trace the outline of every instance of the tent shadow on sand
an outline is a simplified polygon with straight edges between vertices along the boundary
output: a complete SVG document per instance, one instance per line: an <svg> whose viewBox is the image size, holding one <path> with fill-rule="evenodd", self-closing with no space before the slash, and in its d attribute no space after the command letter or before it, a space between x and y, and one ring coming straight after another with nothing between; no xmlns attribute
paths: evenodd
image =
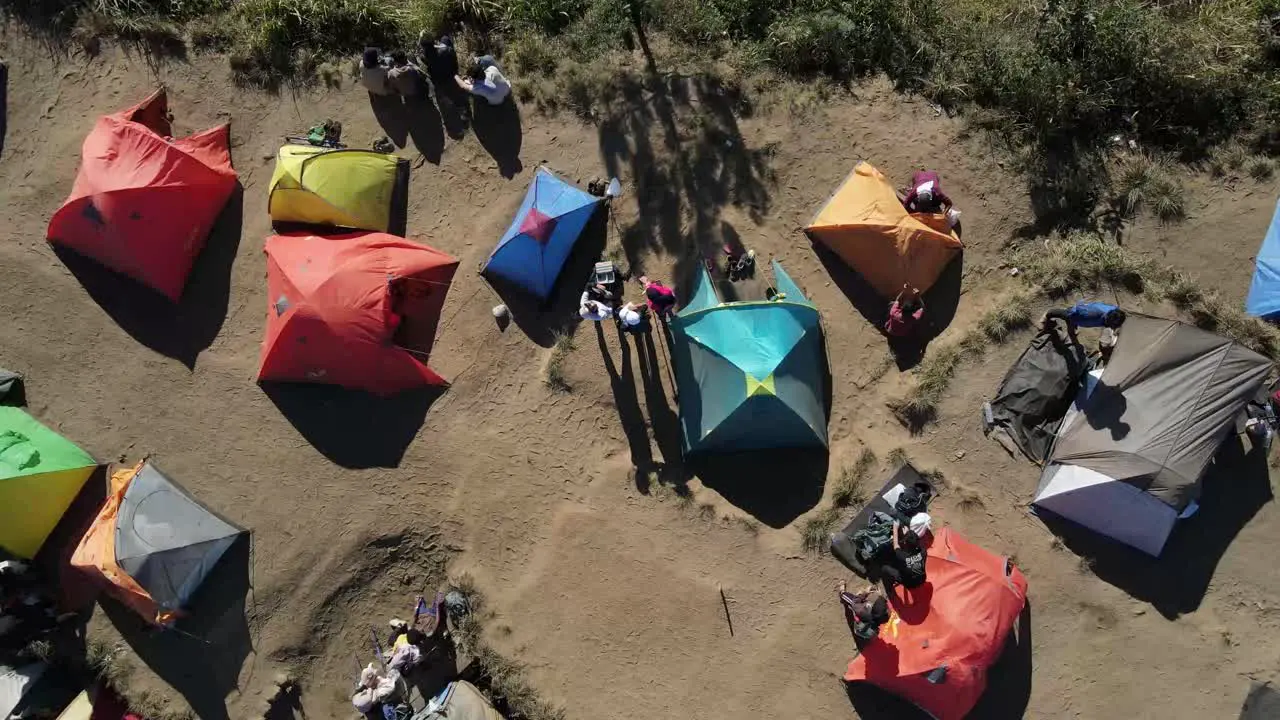
<svg viewBox="0 0 1280 720"><path fill-rule="evenodd" d="M726 453L708 453L691 456L685 465L704 485L720 494L724 499L770 527L781 529L818 504L822 496L829 465L830 453L827 447L808 448L779 448Z"/></svg>
<svg viewBox="0 0 1280 720"><path fill-rule="evenodd" d="M328 385L263 381L259 386L300 434L317 450L332 462L346 468L396 467L421 427L430 408L446 391L444 387L424 387L385 397L366 392Z"/></svg>
<svg viewBox="0 0 1280 720"><path fill-rule="evenodd" d="M225 697L239 687L239 675L245 660L254 649L246 611L252 587L250 571L252 561L250 535L246 532L228 549L192 599L188 615L180 619L173 630L158 629L148 623L133 610L105 595L98 601L104 612L141 660L185 699L198 717L208 720L229 720Z"/></svg>
<svg viewBox="0 0 1280 720"><path fill-rule="evenodd" d="M130 336L153 351L182 362L189 369L194 368L198 355L211 344L218 334L226 317L229 301L231 268L240 246L243 211L243 186L238 183L215 223L203 249L196 259L179 303L175 304L155 291L111 270L91 259L60 245L52 245L54 252L80 283L91 298Z"/></svg>
<svg viewBox="0 0 1280 720"><path fill-rule="evenodd" d="M1024 717L1031 695L1033 669L1031 605L1029 600L1019 617L1017 628L1007 636L1000 658L988 669L987 687L967 717L985 720L1018 720ZM865 682L845 683L845 689L851 704L859 717L865 720L929 720L930 716L906 700Z"/></svg>
<svg viewBox="0 0 1280 720"><path fill-rule="evenodd" d="M511 319L528 338L541 347L552 347L557 336L568 332L580 319L578 311L580 297L606 245L609 207L606 203L600 203L583 229L555 282L551 294L545 301L541 301L523 288L492 273L485 273L485 278L503 304L508 307Z"/></svg>
<svg viewBox="0 0 1280 720"><path fill-rule="evenodd" d="M900 371L910 370L922 360L930 342L946 330L956 315L961 293L964 254L961 250L945 267L935 283L921 295L926 310L922 329L909 339L885 336ZM884 298L855 270L847 265L836 253L820 242L811 242L811 246L832 280L854 307L873 327L882 332L889 304L894 298Z"/></svg>
<svg viewBox="0 0 1280 720"><path fill-rule="evenodd" d="M1246 452L1244 443L1237 436L1228 436L1205 475L1199 511L1190 518L1178 521L1159 558L1154 558L1041 510L1039 514L1049 529L1062 539L1070 550L1086 559L1094 574L1138 600L1148 602L1167 619L1174 619L1199 607L1219 562L1236 536L1261 508L1273 500L1265 447L1257 446Z"/></svg>

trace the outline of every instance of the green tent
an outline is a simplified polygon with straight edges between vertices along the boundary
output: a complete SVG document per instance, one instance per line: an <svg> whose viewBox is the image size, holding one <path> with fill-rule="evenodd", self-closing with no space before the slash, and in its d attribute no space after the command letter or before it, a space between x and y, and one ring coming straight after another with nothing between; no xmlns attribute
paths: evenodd
<svg viewBox="0 0 1280 720"><path fill-rule="evenodd" d="M689 302L671 322L674 361L685 452L750 450L784 447L826 446L825 363L818 311L775 260L772 264L778 294L771 301L722 302L706 269L699 270Z"/></svg>
<svg viewBox="0 0 1280 720"><path fill-rule="evenodd" d="M0 405L0 546L19 557L30 558L35 555L77 495L96 467L95 461L86 453L61 436L41 424L21 409Z"/></svg>

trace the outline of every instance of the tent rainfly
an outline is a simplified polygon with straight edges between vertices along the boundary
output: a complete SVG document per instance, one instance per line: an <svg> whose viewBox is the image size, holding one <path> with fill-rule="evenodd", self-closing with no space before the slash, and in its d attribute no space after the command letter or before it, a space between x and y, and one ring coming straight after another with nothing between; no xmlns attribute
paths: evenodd
<svg viewBox="0 0 1280 720"><path fill-rule="evenodd" d="M706 269L698 271L689 302L671 322L676 380L680 399L679 408L686 452L751 450L785 447L826 447L825 366L819 312L775 260L772 265L778 292L772 301L722 302Z"/></svg>
<svg viewBox="0 0 1280 720"><path fill-rule="evenodd" d="M329 384L386 395L445 381L426 365L447 291L457 266L457 259L424 245L381 233L358 233L338 236L279 235L268 238L265 248L268 259L268 312L259 373L259 380Z"/></svg>
<svg viewBox="0 0 1280 720"><path fill-rule="evenodd" d="M481 269L481 273L511 282L541 300L548 298L577 240L603 199L583 191L559 178L544 167L539 167L513 221Z"/></svg>
<svg viewBox="0 0 1280 720"><path fill-rule="evenodd" d="M95 469L97 464L87 453L37 421L20 408L0 405L0 545L12 554L25 558L34 557Z"/></svg>
<svg viewBox="0 0 1280 720"><path fill-rule="evenodd" d="M937 214L908 214L891 184L881 172L866 162L860 162L804 229L810 238L827 246L860 275L881 295L888 298L896 297L907 285L923 293L933 286L947 265L961 251L962 243L948 227L945 216Z"/></svg>
<svg viewBox="0 0 1280 720"><path fill-rule="evenodd" d="M231 165L228 124L221 125L183 138L172 138L166 92L161 89L133 108L100 118L83 143L81 165L70 196L50 219L48 242L66 247L158 291L175 302L181 297L188 276L217 218L236 187L237 177Z"/></svg>
<svg viewBox="0 0 1280 720"><path fill-rule="evenodd" d="M287 144L280 148L269 187L268 211L273 222L289 222L386 232L390 230L398 195L397 188L408 178L408 161L393 155L362 149L333 149L309 145Z"/></svg>
<svg viewBox="0 0 1280 720"><path fill-rule="evenodd" d="M1255 260L1255 270L1246 302L1246 311L1251 315L1273 320L1280 318L1280 203L1279 201Z"/></svg>
<svg viewBox="0 0 1280 720"><path fill-rule="evenodd" d="M173 623L223 555L246 530L225 519L196 499L147 460L134 467L113 472L107 501L74 552L71 565L103 583L108 591L151 622L164 626Z"/></svg>
<svg viewBox="0 0 1280 720"><path fill-rule="evenodd" d="M996 662L1026 603L1028 585L1025 576L1010 561L969 542L953 529L944 527L934 533L926 552L927 602L904 595L904 589L896 587L890 620L881 627L878 641L870 644L850 662L844 677L847 682L866 682L902 697L939 720L961 720L974 708L986 687L989 667Z"/></svg>
<svg viewBox="0 0 1280 720"><path fill-rule="evenodd" d="M1109 362L1065 416L1050 451L1033 503L1034 509L1046 511L1158 557L1176 521L1199 498L1202 474L1248 401L1255 396L1273 366L1269 360L1234 341L1181 322L1129 314Z"/></svg>

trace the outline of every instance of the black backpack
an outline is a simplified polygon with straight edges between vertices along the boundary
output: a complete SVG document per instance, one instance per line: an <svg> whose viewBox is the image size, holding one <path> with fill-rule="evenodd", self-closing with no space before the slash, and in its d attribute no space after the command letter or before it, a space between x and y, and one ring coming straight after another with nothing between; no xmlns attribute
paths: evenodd
<svg viewBox="0 0 1280 720"><path fill-rule="evenodd" d="M854 533L851 539L858 559L864 563L869 563L892 549L893 518L882 512L876 511L871 516L866 526Z"/></svg>

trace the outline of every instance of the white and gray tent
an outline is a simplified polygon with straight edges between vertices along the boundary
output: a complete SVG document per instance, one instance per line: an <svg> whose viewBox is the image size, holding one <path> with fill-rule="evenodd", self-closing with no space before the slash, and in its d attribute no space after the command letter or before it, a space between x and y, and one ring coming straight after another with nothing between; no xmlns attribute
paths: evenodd
<svg viewBox="0 0 1280 720"><path fill-rule="evenodd" d="M1270 360L1232 340L1181 322L1131 314L1123 325L1116 348L1101 375L1094 377L1064 417L1048 456L1032 507L1045 511L1158 557L1179 516L1198 500L1203 473L1249 401L1256 395L1272 368Z"/></svg>

